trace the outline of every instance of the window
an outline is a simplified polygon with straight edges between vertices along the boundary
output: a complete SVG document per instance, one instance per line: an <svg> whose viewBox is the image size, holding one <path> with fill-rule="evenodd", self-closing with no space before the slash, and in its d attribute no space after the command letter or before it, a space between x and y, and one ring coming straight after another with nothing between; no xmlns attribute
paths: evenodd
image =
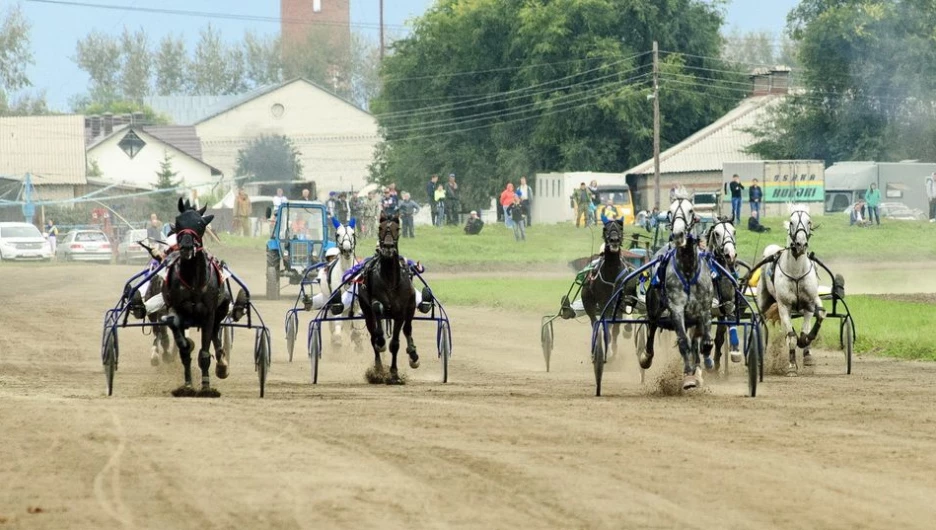
<svg viewBox="0 0 936 530"><path fill-rule="evenodd" d="M139 153L146 144L131 129L117 145L132 159Z"/></svg>
<svg viewBox="0 0 936 530"><path fill-rule="evenodd" d="M274 118L281 118L285 111L285 107L279 103L275 103L271 108L271 113Z"/></svg>
<svg viewBox="0 0 936 530"><path fill-rule="evenodd" d="M313 11L317 13L321 12L322 8L321 4L321 0L313 0Z"/></svg>
<svg viewBox="0 0 936 530"><path fill-rule="evenodd" d="M107 240L105 234L98 232L79 232L75 234L74 240L82 242L106 242Z"/></svg>
<svg viewBox="0 0 936 530"><path fill-rule="evenodd" d="M890 184L886 184L886 189L885 194L886 198L903 198L903 190L906 188L902 185L898 184L892 184L888 183Z"/></svg>

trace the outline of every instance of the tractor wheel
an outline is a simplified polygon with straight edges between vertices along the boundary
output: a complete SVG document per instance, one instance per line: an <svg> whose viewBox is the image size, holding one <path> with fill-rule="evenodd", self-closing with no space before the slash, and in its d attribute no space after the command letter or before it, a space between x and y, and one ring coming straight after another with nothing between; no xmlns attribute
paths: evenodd
<svg viewBox="0 0 936 530"><path fill-rule="evenodd" d="M268 300L280 300L280 284L279 261L279 256L277 252L267 250L266 258L267 263L266 274L266 294Z"/></svg>

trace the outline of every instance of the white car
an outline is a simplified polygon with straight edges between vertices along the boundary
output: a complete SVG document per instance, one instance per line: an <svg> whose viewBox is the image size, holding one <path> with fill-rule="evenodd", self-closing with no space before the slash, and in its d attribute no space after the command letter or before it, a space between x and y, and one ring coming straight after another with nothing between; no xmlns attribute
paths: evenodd
<svg viewBox="0 0 936 530"><path fill-rule="evenodd" d="M57 242L56 258L66 261L94 261L107 263L111 262L113 255L111 244L105 233L99 230L72 230Z"/></svg>
<svg viewBox="0 0 936 530"><path fill-rule="evenodd" d="M11 222L0 222L0 260L35 260L50 261L52 257L51 244L43 235L37 227L29 223Z"/></svg>

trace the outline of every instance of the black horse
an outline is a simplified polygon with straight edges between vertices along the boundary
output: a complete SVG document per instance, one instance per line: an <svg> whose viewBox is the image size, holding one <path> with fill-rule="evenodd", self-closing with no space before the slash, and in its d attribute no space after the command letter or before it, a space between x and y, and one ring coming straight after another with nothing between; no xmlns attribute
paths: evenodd
<svg viewBox="0 0 936 530"><path fill-rule="evenodd" d="M615 291L616 281L622 271L629 268L622 255L623 225L621 221L610 221L604 224L603 233L604 247L597 264L584 279L581 294L583 306L591 321L592 325L602 317L602 312ZM613 324L611 334L612 343L611 350L612 356L617 354L617 340L620 324ZM622 318L623 310L621 303L605 316L605 318Z"/></svg>
<svg viewBox="0 0 936 530"><path fill-rule="evenodd" d="M387 348L382 322L387 319L394 321L389 346L392 357L389 384L403 384L397 369L397 356L400 345L399 335L402 330L407 342L406 352L410 359L409 366L414 369L419 368L419 359L416 347L412 337L412 322L416 308L415 291L408 266L399 254L398 243L400 232L400 218L396 216L391 217L381 214L378 230L378 245L376 255L365 264L361 274L362 282L357 288L361 311L364 316L375 354L374 377L370 379L375 383L383 372L380 354Z"/></svg>
<svg viewBox="0 0 936 530"><path fill-rule="evenodd" d="M210 344L214 344L217 361L216 374L221 380L228 377L228 361L223 350L220 331L222 322L228 313L232 302L230 295L224 287L221 264L207 253L202 246L202 238L214 215L204 215L207 206L198 211L180 197L178 205L179 213L171 230L177 235L178 250L168 257L170 261L163 293L169 311L164 320L174 336L184 368L184 385L173 391L174 396L220 397L220 393L210 387L209 372L211 361ZM201 347L198 353L198 364L202 373L201 390L195 391L192 384L191 367L191 356L195 343L184 336L185 330L191 327L201 328Z"/></svg>

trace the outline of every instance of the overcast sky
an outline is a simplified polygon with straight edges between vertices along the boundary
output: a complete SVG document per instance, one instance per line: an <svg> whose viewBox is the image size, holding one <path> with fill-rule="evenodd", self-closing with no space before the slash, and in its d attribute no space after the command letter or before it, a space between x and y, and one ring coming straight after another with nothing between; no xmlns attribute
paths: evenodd
<svg viewBox="0 0 936 530"><path fill-rule="evenodd" d="M245 30L250 29L262 33L278 32L279 0L231 0L225 3L214 0L64 0L88 4L209 12L268 17L270 21L240 21L168 14L158 14L44 3L26 0L19 0L32 27L31 35L36 63L28 72L35 87L45 89L51 107L66 111L69 97L84 91L88 81L87 76L72 62L76 42L94 29L115 34L120 33L125 25L133 29L144 27L153 43L167 33L183 34L191 48L197 40L199 29L211 21L221 32L225 40L233 41L241 38ZM784 27L786 15L797 0L734 0L726 7L727 25L745 30L761 29L779 32ZM385 22L389 33L404 33L407 20L423 13L433 0L385 0ZM378 0L352 0L352 22L357 30L377 37ZM12 0L0 0L2 6L9 5Z"/></svg>

